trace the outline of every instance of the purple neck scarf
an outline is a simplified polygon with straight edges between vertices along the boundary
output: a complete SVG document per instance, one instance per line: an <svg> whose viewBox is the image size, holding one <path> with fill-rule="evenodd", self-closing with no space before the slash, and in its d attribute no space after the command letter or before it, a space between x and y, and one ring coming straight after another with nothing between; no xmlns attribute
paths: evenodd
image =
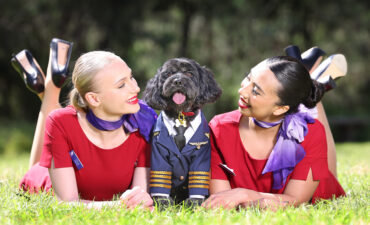
<svg viewBox="0 0 370 225"><path fill-rule="evenodd" d="M91 125L100 130L106 131L113 130L117 129L123 126L127 132L131 133L139 129L139 133L149 142L150 136L151 131L155 122L157 118L157 115L153 109L148 106L145 102L139 99L140 110L136 113L132 114L126 114L122 116L119 120L115 121L109 121L103 120L95 116L93 112L89 109L86 115L87 119Z"/></svg>
<svg viewBox="0 0 370 225"><path fill-rule="evenodd" d="M273 123L268 122L260 121L254 118L252 118L254 123L258 126L264 128L270 128L280 124L283 120L283 119L280 120L276 122L271 122Z"/></svg>
<svg viewBox="0 0 370 225"><path fill-rule="evenodd" d="M281 189L284 185L288 176L293 170L296 165L304 158L305 152L303 148L300 143L304 140L304 138L308 132L307 123L314 123L314 119L306 112L297 112L297 113L286 115L284 119L280 121L274 123L270 123L259 121L253 118L256 125L261 127L266 128L272 127L282 123L277 136L277 141L268 159L262 174L265 174L272 171L273 177L273 189Z"/></svg>

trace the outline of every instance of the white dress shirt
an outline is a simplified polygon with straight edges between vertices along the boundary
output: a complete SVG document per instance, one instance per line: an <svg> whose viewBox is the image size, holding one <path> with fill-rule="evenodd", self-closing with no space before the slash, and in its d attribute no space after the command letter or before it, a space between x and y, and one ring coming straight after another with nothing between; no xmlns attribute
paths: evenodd
<svg viewBox="0 0 370 225"><path fill-rule="evenodd" d="M194 134L200 125L201 123L201 112L199 109L199 112L195 118L189 123L189 125L184 134L186 141L186 145L188 142ZM174 128L175 124L176 126L176 122L175 120L170 118L166 115L164 111L162 113L165 126L166 126L170 136L173 137L177 134L176 130Z"/></svg>

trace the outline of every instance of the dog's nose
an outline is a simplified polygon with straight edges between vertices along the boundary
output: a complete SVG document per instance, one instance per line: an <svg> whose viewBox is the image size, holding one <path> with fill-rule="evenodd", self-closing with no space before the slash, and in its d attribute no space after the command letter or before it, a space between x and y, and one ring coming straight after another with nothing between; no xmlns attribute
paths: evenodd
<svg viewBox="0 0 370 225"><path fill-rule="evenodd" d="M174 84L177 85L181 85L182 83L180 78L176 78L174 81Z"/></svg>

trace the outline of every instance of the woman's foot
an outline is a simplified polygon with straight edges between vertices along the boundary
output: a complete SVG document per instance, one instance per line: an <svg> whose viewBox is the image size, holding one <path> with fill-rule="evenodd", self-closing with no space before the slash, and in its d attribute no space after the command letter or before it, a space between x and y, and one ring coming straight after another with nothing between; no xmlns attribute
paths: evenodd
<svg viewBox="0 0 370 225"><path fill-rule="evenodd" d="M32 55L29 51L25 49L13 56L11 60L11 63L13 67L21 76L25 83L27 88L31 91L38 95L40 99L42 99L44 90L44 86L45 76L41 68L34 57Z"/></svg>

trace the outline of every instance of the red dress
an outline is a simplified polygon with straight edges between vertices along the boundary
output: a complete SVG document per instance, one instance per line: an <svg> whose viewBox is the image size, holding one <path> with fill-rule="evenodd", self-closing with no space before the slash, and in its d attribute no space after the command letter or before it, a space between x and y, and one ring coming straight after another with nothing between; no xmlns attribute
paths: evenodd
<svg viewBox="0 0 370 225"><path fill-rule="evenodd" d="M273 176L271 172L264 174L262 172L267 161L267 159L258 160L251 157L245 149L242 143L239 132L239 122L242 115L238 110L216 116L210 121L210 125L212 137L211 169L212 173L212 179L229 180L232 189L239 187L267 193L277 193L281 194L285 191L285 186L279 190L272 189ZM310 167L312 171L313 180L320 181L318 186L312 198L312 203L319 199L330 199L333 195L337 197L346 195L344 191L337 180L329 170L327 160L327 145L324 127L317 119L314 124L308 124L308 133L301 144L306 153L305 157L296 166L293 171L288 177L285 185L292 179L301 180L306 180ZM231 169L233 169L234 175L220 166L220 163L225 164Z"/></svg>
<svg viewBox="0 0 370 225"><path fill-rule="evenodd" d="M150 146L138 132L131 133L127 140L117 147L110 149L103 149L98 147L89 141L79 124L75 107L69 106L65 108L53 111L49 116L46 122L44 145L39 167L38 164L28 172L34 175L28 176L28 180L32 182L37 174L31 170L40 170L40 166L49 168L53 157L55 168L74 167L78 190L81 199L101 201L106 200L111 200L114 196L122 193L130 187L132 180L135 167L150 167ZM70 149L74 151L84 167L79 170L73 163L69 154ZM39 172L37 179L45 175ZM40 188L45 188L42 184ZM51 179L47 176L46 180Z"/></svg>

